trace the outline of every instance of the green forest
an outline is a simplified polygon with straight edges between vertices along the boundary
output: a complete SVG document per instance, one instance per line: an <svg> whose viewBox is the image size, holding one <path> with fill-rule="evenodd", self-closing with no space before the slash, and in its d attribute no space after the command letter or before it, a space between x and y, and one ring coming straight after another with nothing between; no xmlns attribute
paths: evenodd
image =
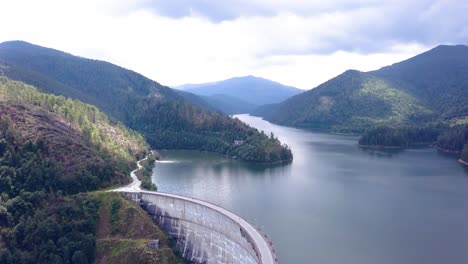
<svg viewBox="0 0 468 264"><path fill-rule="evenodd" d="M396 127L408 127L417 126L422 127L435 122L443 122L456 118L460 118L468 115L468 84L466 80L468 73L468 46L440 46L409 59L371 72L362 72L354 70L349 70L310 90L290 98L281 103L262 107L256 113L269 121L283 125L312 129L318 129L343 133L356 133L360 134L370 129L383 126Z"/></svg>
<svg viewBox="0 0 468 264"><path fill-rule="evenodd" d="M316 129L342 133L361 133L367 129L378 126L389 125L402 125L417 122L431 120L434 116L431 110L426 107L412 95L400 90L390 82L362 72L350 70L305 93L293 97L277 105L264 106L258 110L258 114L268 120L278 124L311 129Z"/></svg>
<svg viewBox="0 0 468 264"><path fill-rule="evenodd" d="M17 81L12 81L5 77L0 76L0 101L9 104L26 104L38 107L48 112L59 116L73 129L83 134L89 143L103 148L113 155L128 160L132 160L137 159L143 156L143 150L148 149L148 145L140 134L128 129L121 123L112 124L106 114L103 113L94 106L72 99L45 93L38 92L36 88Z"/></svg>
<svg viewBox="0 0 468 264"><path fill-rule="evenodd" d="M44 148L39 154L44 152L49 157L40 159L56 164L59 174L67 176L60 179L61 189L70 193L74 193L128 182L128 173L135 165L135 159L142 157L146 154L149 148L142 136L126 128L120 124L112 125L106 115L97 110L96 107L62 97L38 92L35 88L0 76L0 111L2 115L3 133L7 151L4 158L16 158L15 154L21 155L21 144L35 144ZM78 184L72 180L77 178L84 179Z"/></svg>
<svg viewBox="0 0 468 264"><path fill-rule="evenodd" d="M0 263L93 263L96 257L111 255L105 251L100 253L96 251L102 243L108 245L110 241L101 241L98 237L99 225L108 218L102 212L102 201L108 196L113 195L123 203L123 198L117 194L104 193L100 195L84 192L129 183L129 171L136 166L136 158L140 158L148 153L148 145L141 135L126 128L121 124L112 124L107 116L93 106L59 96L41 93L31 86L0 76ZM171 261L165 263L182 263L166 245L164 251L150 252L148 256L160 257L166 254ZM164 239L164 234L159 230L158 236ZM115 208L114 215L121 209ZM160 230L153 224L151 228ZM152 222L147 218L148 225Z"/></svg>
<svg viewBox="0 0 468 264"><path fill-rule="evenodd" d="M363 134L359 140L359 144L364 147L401 148L411 147L423 145L424 146L432 146L444 152L459 153L462 160L467 162L468 158L468 125L455 125L451 126L443 123L438 123L434 125L427 125L423 127L401 127L397 128L389 127L380 127L368 130Z"/></svg>
<svg viewBox="0 0 468 264"><path fill-rule="evenodd" d="M247 161L256 162L276 162L292 160L292 154L289 149L280 142L265 135L253 128L238 120L233 119L222 113L214 112L191 103L182 96L173 90L134 72L106 62L86 59L58 51L37 46L24 42L5 42L0 45L0 72L14 80L18 80L36 87L41 91L80 100L94 105L104 112L114 121L121 122L130 128L141 133L153 149L183 149L216 152ZM234 140L242 140L246 143L242 147L234 144ZM257 151L261 154L258 158Z"/></svg>
<svg viewBox="0 0 468 264"><path fill-rule="evenodd" d="M153 152L147 156L146 160L141 161L142 168L136 172L137 177L141 180L141 188L151 191L157 191L157 186L152 182L153 169L155 165L157 155L159 156L159 154L155 154Z"/></svg>
<svg viewBox="0 0 468 264"><path fill-rule="evenodd" d="M461 153L462 160L467 160L467 139L464 135L467 126L460 125L457 120L465 120L468 115L468 84L466 80L468 73L468 47L463 45L453 46L442 45L404 61L370 72L364 72L349 70L310 90L299 95L294 96L279 104L263 106L257 110L257 114L272 122L284 125L342 133L349 133L362 135L359 141L360 146L372 147L403 148L424 145L431 145L443 151Z"/></svg>
<svg viewBox="0 0 468 264"><path fill-rule="evenodd" d="M97 110L96 107L62 97L38 92L32 87L0 76L0 263L10 264L25 263L94 263L95 259L112 258L112 252L107 248L115 248L123 241L134 244L134 247L125 247L120 250L120 254L132 256L126 263L136 259L143 263L150 263L159 259L163 263L182 263L181 259L176 257L168 245L167 238L144 212L118 194L104 193L82 193L127 183L129 179L128 173L135 165L136 157L143 157L148 151L148 146L140 135L127 129L121 124L112 125L106 115ZM145 252L147 240L160 237L165 245L161 250L146 252L142 257L135 254ZM128 230L140 230L142 223L147 230L140 235L127 235ZM102 225L109 225L115 230L113 234L102 235ZM118 206L111 206L106 202L111 198ZM128 209L136 219L124 219L130 215ZM115 235L119 235L111 240L106 239ZM120 226L120 221L127 223ZM108 219L116 219L107 223Z"/></svg>
<svg viewBox="0 0 468 264"><path fill-rule="evenodd" d="M440 124L441 125L429 125L420 127L414 126L409 126L396 128L387 126L378 127L367 131L363 134L359 141L360 146L389 147L401 148L412 147L420 145L431 145L437 142L439 135L444 131L448 129L448 126Z"/></svg>
<svg viewBox="0 0 468 264"><path fill-rule="evenodd" d="M72 178L63 176L59 168L60 164L53 161L49 155L47 143L42 140L23 142L8 120L2 119L0 123L0 191L0 263L92 263L95 247L95 231L97 215L97 206L94 201L78 196L73 198L62 195L96 188L96 184L92 186L87 181L98 179L105 181L113 175L103 171L102 175L81 174Z"/></svg>

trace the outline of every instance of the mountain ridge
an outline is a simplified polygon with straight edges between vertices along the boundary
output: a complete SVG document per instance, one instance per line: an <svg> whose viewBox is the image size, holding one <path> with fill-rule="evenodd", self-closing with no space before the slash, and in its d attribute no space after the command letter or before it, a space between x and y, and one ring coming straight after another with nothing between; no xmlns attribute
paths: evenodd
<svg viewBox="0 0 468 264"><path fill-rule="evenodd" d="M411 123L425 123L439 119L444 119L468 115L468 81L466 77L468 73L468 47L463 45L452 46L442 45L404 61L387 66L375 71L361 72L354 70L349 70L308 91L290 98L279 104L264 107L255 113L274 123L285 125L308 128L316 128L340 132L349 132L360 133L369 128L382 125L401 125Z"/></svg>
<svg viewBox="0 0 468 264"><path fill-rule="evenodd" d="M237 107L241 110L233 113L246 113L245 111L251 111L252 106L260 106L266 104L278 103L294 95L301 93L303 90L290 86L284 85L280 83L260 77L249 75L247 76L235 77L224 80L199 84L188 84L175 87L175 88L201 96L209 103L214 104L217 103L212 101L206 96L222 95L237 98L239 105L242 101L246 102ZM233 105L225 108L222 105L217 108L226 113L232 113Z"/></svg>
<svg viewBox="0 0 468 264"><path fill-rule="evenodd" d="M109 116L114 121L119 121L134 130L140 132L154 149L189 149L216 152L247 161L256 162L274 162L292 160L292 154L289 149L277 140L272 139L240 121L219 113L208 111L190 102L171 88L166 87L135 72L107 62L93 60L71 55L64 52L23 42L14 41L0 44L0 69L7 77L33 85L42 91L74 98L95 105ZM240 145L234 144L235 140L242 140L246 144ZM257 155L255 151L260 151L261 155Z"/></svg>

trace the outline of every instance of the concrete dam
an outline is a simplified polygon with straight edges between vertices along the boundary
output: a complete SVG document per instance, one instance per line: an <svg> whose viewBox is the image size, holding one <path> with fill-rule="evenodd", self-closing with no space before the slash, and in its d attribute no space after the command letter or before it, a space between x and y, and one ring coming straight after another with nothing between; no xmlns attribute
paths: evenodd
<svg viewBox="0 0 468 264"><path fill-rule="evenodd" d="M183 196L149 191L140 191L138 192L123 192L126 196L139 203L142 207L154 220L175 242L177 248L189 263L224 264L277 264L278 260L271 244L262 233L244 219L225 209L207 202Z"/></svg>

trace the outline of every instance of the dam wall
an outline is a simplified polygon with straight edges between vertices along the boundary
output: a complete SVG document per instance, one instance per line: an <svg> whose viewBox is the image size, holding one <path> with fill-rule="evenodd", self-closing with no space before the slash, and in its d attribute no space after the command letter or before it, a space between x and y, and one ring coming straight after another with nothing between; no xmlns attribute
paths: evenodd
<svg viewBox="0 0 468 264"><path fill-rule="evenodd" d="M124 194L140 204L145 211L150 215L175 242L176 247L184 258L190 263L243 264L278 264L276 256L270 242L255 228L242 218L225 209L207 202L187 197L177 195L155 192L141 191L139 192L124 192Z"/></svg>

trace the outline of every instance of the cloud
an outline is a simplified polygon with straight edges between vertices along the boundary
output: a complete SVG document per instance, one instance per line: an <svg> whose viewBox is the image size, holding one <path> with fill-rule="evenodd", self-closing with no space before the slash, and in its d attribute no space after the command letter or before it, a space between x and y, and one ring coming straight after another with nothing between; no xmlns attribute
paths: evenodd
<svg viewBox="0 0 468 264"><path fill-rule="evenodd" d="M216 1L189 1L107 0L97 1L91 0L73 1L51 0L36 1L16 0L2 3L2 15L0 19L0 29L0 41L19 39L69 52L76 55L109 61L134 70L167 85L213 81L232 77L252 74L306 89L311 88L349 68L361 70L372 70L410 57L441 43L467 43L466 3L452 0L446 1L407 1L399 0L383 2L370 0L354 1L341 0L323 1L238 0Z"/></svg>
<svg viewBox="0 0 468 264"><path fill-rule="evenodd" d="M203 16L214 22L218 22L237 19L239 17L264 16L268 17L275 16L283 12L288 12L306 16L326 12L341 10L349 10L377 4L380 1L374 0L340 0L318 1L288 0L232 0L222 1L200 0L174 0L170 1L158 0L144 0L135 6L135 8L150 8L159 15L177 18L192 16Z"/></svg>
<svg viewBox="0 0 468 264"><path fill-rule="evenodd" d="M221 23L226 21L261 18L274 21L276 17L282 18L285 13L300 17L306 24L297 26L305 28L307 33L312 28L320 27L328 33L325 39L320 39L323 45L317 45L315 40L311 39L309 45L299 50L293 48L292 53L303 52L329 52L337 50L356 51L365 53L383 50L387 44L402 42L417 42L429 45L445 42L464 43L468 41L467 31L468 25L466 15L468 11L468 2L463 0L395 0L391 1L369 0L340 0L318 1L286 0L230 0L220 1L198 0L147 0L134 7L149 8L158 15L176 18L199 16L216 23Z"/></svg>

